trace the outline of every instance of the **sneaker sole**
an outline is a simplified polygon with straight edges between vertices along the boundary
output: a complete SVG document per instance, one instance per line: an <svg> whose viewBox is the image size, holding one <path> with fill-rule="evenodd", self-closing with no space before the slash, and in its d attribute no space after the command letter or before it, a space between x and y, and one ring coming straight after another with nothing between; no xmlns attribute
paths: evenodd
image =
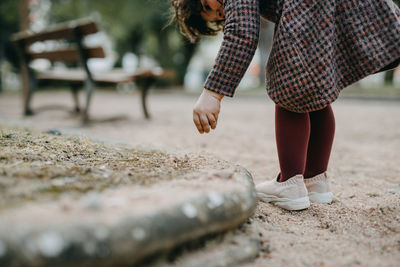
<svg viewBox="0 0 400 267"><path fill-rule="evenodd" d="M271 195L267 195L263 193L258 192L257 195L259 199L267 203L271 203L281 208L288 210L302 210L306 209L310 207L310 203L309 198L308 196L296 199L280 198Z"/></svg>
<svg viewBox="0 0 400 267"><path fill-rule="evenodd" d="M331 192L320 193L314 192L310 192L308 195L311 202L322 204L330 204L333 200L333 193Z"/></svg>

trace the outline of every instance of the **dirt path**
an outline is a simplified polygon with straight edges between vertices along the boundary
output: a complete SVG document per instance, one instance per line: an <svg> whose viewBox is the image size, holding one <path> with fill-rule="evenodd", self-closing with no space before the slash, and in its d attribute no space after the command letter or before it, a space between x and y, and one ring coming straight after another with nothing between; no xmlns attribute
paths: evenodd
<svg viewBox="0 0 400 267"><path fill-rule="evenodd" d="M289 266L344 266L396 266L400 259L400 102L382 101L361 101L341 99L333 105L337 122L336 134L330 166L330 172L333 179L333 190L337 198L332 205L313 205L310 209L300 212L288 212L261 202L255 215L255 222L263 235L265 253L249 266L282 265ZM0 95L0 120L10 123L22 123L40 128L56 128L64 132L81 134L100 137L138 145L163 147L181 152L194 152L211 153L223 159L237 163L247 168L253 175L255 183L275 177L278 172L278 164L274 139L274 106L264 95L250 97L238 96L233 99L224 99L217 131L207 135L197 134L191 120L192 107L196 99L194 96L181 95L175 93L150 95L149 102L153 120L147 121L143 119L137 95L120 95L113 93L97 93L91 111L98 118L112 115L129 114L127 119L121 121L95 124L86 128L79 127L77 120L64 111L47 111L30 118L22 119L19 108L21 104L17 96ZM39 106L45 103L71 103L70 95L66 92L59 93L38 93L35 97L35 105Z"/></svg>

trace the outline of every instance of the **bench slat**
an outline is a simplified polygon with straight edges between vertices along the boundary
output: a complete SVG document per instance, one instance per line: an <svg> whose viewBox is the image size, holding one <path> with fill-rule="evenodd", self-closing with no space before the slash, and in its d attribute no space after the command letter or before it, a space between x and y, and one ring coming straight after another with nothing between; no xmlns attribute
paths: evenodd
<svg viewBox="0 0 400 267"><path fill-rule="evenodd" d="M76 62L80 60L79 53L77 49L78 48L68 48L61 50L49 51L38 53L28 53L31 59L48 59L52 61L57 61ZM96 47L92 48L86 48L85 51L87 55L88 58L105 58L105 53L102 47Z"/></svg>
<svg viewBox="0 0 400 267"><path fill-rule="evenodd" d="M74 39L74 28L78 28L83 36L99 32L97 26L94 22L90 21L75 21L67 23L58 25L39 33L25 32L21 32L14 35L12 39L15 42L19 41L24 40L25 44L28 45L38 41L56 40L63 39L70 40Z"/></svg>
<svg viewBox="0 0 400 267"><path fill-rule="evenodd" d="M127 72L121 69L114 69L108 72L100 73L92 73L93 79L96 83L109 84L117 84L129 82L132 82L138 79L149 78L171 78L171 71L159 70L149 70L137 71L133 73ZM73 82L84 82L86 78L86 75L84 71L79 69L68 69L64 70L58 70L40 73L36 76L38 80L54 81Z"/></svg>
<svg viewBox="0 0 400 267"><path fill-rule="evenodd" d="M89 58L105 58L103 47L87 48L83 46L83 37L98 32L98 28L94 22L86 20L79 20L48 28L44 31L38 33L34 33L26 31L15 34L12 39L17 49L19 55L24 77L24 86L23 90L24 98L24 114L29 116L33 114L30 104L32 96L38 86L36 81L59 82L70 83L73 92L75 104L75 110L79 112L80 110L77 91L81 85L86 89L86 104L82 113L82 120L85 124L89 118L88 111L92 95L97 86L104 85L116 85L124 83L135 82L141 90L141 97L143 110L146 118L150 116L147 110L146 103L146 98L148 90L157 78L170 78L174 77L174 73L170 71L165 71L160 68L148 70L141 70L133 72L127 72L121 69L114 69L104 73L92 73L87 64ZM82 68L80 69L60 69L47 71L38 73L32 70L29 64L32 60L43 58L53 61L74 62L79 62ZM41 52L34 52L29 48L33 43L47 40L61 40L69 47L65 48L59 46L53 50L44 50ZM70 46L71 40L75 45Z"/></svg>

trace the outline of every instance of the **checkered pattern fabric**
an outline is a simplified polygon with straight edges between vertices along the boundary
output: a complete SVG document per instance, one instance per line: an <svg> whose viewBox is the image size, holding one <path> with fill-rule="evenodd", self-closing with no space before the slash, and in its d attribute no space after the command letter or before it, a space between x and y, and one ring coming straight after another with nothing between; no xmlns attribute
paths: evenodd
<svg viewBox="0 0 400 267"><path fill-rule="evenodd" d="M260 12L261 17L262 17L267 20L274 23L277 23L280 17L281 11L283 4L283 0L259 0Z"/></svg>
<svg viewBox="0 0 400 267"><path fill-rule="evenodd" d="M235 90L247 69L254 55L258 44L259 34L259 27L260 21L258 0L224 0L225 23L224 28L224 38L217 56L214 66L209 74L204 87L215 92L228 96L233 96Z"/></svg>
<svg viewBox="0 0 400 267"><path fill-rule="evenodd" d="M276 22L272 50L267 63L266 72L266 84L268 94L275 103L293 112L308 112L321 109L336 99L343 88L369 75L379 71L400 58L400 9L390 0L225 0L224 9L227 18L223 42L214 67L206 81L205 88L228 96L232 96L252 58L258 38L258 19L260 14L270 20Z"/></svg>

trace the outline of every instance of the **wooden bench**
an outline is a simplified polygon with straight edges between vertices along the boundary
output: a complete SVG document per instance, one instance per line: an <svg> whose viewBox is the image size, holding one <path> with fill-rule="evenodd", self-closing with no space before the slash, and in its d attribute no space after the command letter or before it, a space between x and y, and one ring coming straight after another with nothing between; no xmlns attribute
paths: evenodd
<svg viewBox="0 0 400 267"><path fill-rule="evenodd" d="M84 37L98 32L98 28L93 21L83 20L69 22L49 28L44 31L38 33L22 32L15 34L12 39L17 49L20 60L23 79L23 88L24 110L24 115L32 115L33 111L30 106L31 101L33 94L38 86L39 82L46 81L65 82L71 85L76 112L81 112L78 99L78 91L80 87L84 86L86 93L86 102L82 114L83 123L89 121L89 108L92 94L97 86L106 85L115 85L132 82L135 82L141 91L141 99L144 114L146 118L150 117L146 104L146 97L149 89L158 78L172 78L173 72L159 69L153 70L143 70L132 73L127 72L121 69L116 69L103 73L92 73L87 65L90 58L105 58L105 52L101 46L95 47L85 47L83 43ZM51 70L43 72L36 72L30 66L30 62L35 59L47 59L53 62L64 62L68 64L79 64L81 68L70 68L59 70ZM58 41L62 44L61 48L58 48L37 52L32 51L31 46L35 43L49 41L49 40ZM57 48L61 46L58 42Z"/></svg>

